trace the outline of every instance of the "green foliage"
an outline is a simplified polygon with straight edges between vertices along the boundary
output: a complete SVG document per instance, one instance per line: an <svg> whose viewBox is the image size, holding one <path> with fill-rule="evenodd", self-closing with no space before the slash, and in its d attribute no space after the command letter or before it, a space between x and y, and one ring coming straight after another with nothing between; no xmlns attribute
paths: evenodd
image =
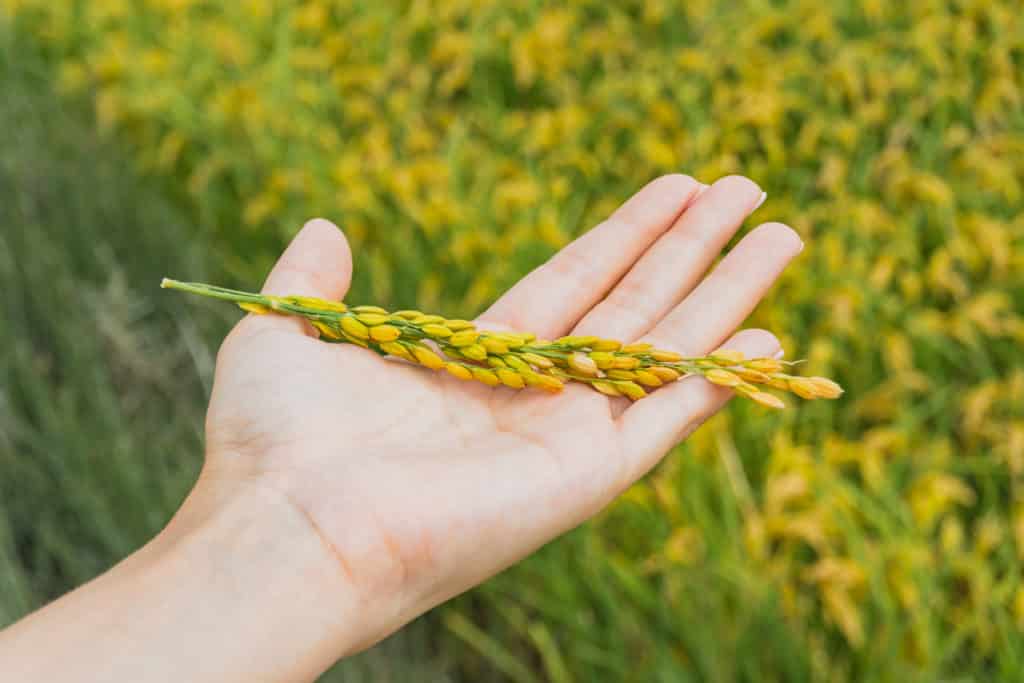
<svg viewBox="0 0 1024 683"><path fill-rule="evenodd" d="M92 97L101 126L131 141L139 167L168 179L218 244L225 268L251 287L302 219L320 213L344 226L357 252L355 299L469 317L505 286L657 173L684 170L707 182L729 171L750 174L770 193L756 219L789 221L809 247L751 322L778 331L790 355L810 358L809 372L836 377L849 391L836 405L814 404L775 418L736 405L594 522L459 602L449 623L461 677L474 681L496 669L512 680L849 680L984 680L1020 677L1024 620L1024 407L1024 15L1013 0L658 2L368 2L359 0L201 3L179 0L120 2L7 0L20 28L38 38L60 69L62 88ZM0 532L0 540L26 533L24 517Z"/></svg>
<svg viewBox="0 0 1024 683"><path fill-rule="evenodd" d="M46 91L47 82L37 63L4 39L0 57L0 213L0 316L5 321L0 330L0 472L1 577L19 589L0 600L0 621L7 623L29 608L91 578L153 535L178 505L198 471L205 383L209 381L212 356L207 340L226 328L222 316L187 316L181 303L151 296L166 268L204 269L199 245L191 241L182 214L141 184L97 137L82 107L62 107Z"/></svg>

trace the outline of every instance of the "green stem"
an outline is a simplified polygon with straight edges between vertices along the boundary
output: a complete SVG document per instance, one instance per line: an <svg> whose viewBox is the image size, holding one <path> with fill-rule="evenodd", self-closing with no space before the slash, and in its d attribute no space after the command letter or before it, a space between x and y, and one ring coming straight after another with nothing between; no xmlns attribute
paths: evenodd
<svg viewBox="0 0 1024 683"><path fill-rule="evenodd" d="M161 282L161 288L177 290L217 299L234 302L257 303L270 306L270 301L264 296L247 292L218 287L201 283L185 282L164 278Z"/></svg>

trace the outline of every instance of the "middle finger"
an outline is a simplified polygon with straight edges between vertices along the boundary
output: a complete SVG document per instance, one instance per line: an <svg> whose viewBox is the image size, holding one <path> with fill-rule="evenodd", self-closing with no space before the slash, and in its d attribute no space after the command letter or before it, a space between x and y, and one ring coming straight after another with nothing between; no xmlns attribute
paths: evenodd
<svg viewBox="0 0 1024 683"><path fill-rule="evenodd" d="M651 246L606 297L581 320L571 334L596 336L627 341L641 337L678 304L699 281L707 269L748 215L760 205L764 195L759 186L749 179L741 176L727 176L712 184L679 218L674 225Z"/></svg>

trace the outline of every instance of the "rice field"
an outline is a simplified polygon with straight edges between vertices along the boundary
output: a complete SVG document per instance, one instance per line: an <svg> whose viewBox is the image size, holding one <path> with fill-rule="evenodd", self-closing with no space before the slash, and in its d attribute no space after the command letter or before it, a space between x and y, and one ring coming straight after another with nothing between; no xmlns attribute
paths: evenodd
<svg viewBox="0 0 1024 683"><path fill-rule="evenodd" d="M87 1L0 0L0 23L39 50L46 77L63 102L85 103L82 133L124 148L128 167L165 200L179 232L111 210L129 195L113 193L90 220L109 229L106 252L71 229L51 235L46 251L7 234L0 270L12 326L0 413L0 487L0 550L19 589L0 599L0 617L21 610L99 570L160 523L195 471L208 349L229 321L159 296L154 278L143 283L125 245L161 240L158 265L184 280L211 273L245 289L255 288L280 248L308 216L324 215L344 227L356 254L353 300L472 319L498 293L657 174L683 171L707 182L729 173L745 173L769 192L756 220L785 220L800 233L808 247L749 323L777 331L790 357L808 358L807 373L835 377L848 391L842 399L773 415L735 402L599 517L434 615L427 621L430 645L408 649L443 680L580 681L1006 680L1024 668L1024 353L1024 14L1013 0L646 1L549 3L521 0ZM75 298L73 277L49 286L56 261L74 257L95 284L139 293L123 303L126 317L157 315L157 331L131 348L174 349L134 368L145 383L109 381L100 405L136 406L150 418L130 421L54 408L88 400L94 378L61 373L34 395L15 369L26 362L69 362L79 345L53 346L49 361L15 357L54 332L47 308ZM14 476L89 502L75 516L16 493ZM95 334L87 296L62 324L88 345L114 344ZM179 459L161 465L177 473L169 489L136 454L144 441ZM169 424L156 418L180 390L163 382L187 383L188 414ZM8 173L26 168L7 125L0 146ZM44 569L53 552L82 562L75 571ZM81 447L101 433L120 445L103 452ZM4 183L10 206L31 186ZM5 214L15 226L30 224L24 214ZM141 526L129 534L118 522L127 517ZM43 174L60 174L60 153ZM97 534L72 533L80 522Z"/></svg>

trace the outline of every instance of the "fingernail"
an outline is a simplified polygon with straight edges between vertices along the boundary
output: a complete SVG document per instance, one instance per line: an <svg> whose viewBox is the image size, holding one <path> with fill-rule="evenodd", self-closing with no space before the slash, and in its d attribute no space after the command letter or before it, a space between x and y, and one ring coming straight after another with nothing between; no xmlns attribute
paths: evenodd
<svg viewBox="0 0 1024 683"><path fill-rule="evenodd" d="M785 350L780 348L773 356L774 359L782 359L785 355Z"/></svg>
<svg viewBox="0 0 1024 683"><path fill-rule="evenodd" d="M761 195L758 201L753 210L756 211L765 201L767 197L767 193L763 191L762 191Z"/></svg>

